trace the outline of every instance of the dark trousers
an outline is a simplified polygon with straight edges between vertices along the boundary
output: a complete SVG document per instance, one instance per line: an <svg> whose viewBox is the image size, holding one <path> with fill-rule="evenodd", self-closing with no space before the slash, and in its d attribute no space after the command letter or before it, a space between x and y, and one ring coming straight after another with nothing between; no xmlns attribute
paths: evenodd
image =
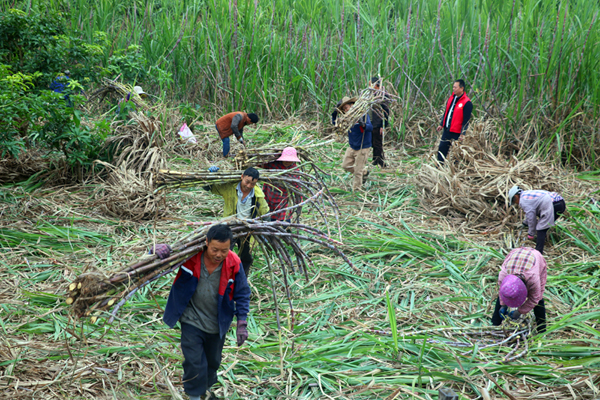
<svg viewBox="0 0 600 400"><path fill-rule="evenodd" d="M190 324L181 323L181 348L184 356L183 369L184 369L183 382L185 393L191 396L202 396L211 386L217 382L217 371L220 365L222 357L222 351L224 344L226 335L221 338L219 333L213 334L206 333Z"/></svg>
<svg viewBox="0 0 600 400"><path fill-rule="evenodd" d="M544 299L541 299L538 303L533 310L536 321L537 329L538 333L543 333L546 329L546 313L545 308ZM500 311L501 305L498 297L497 299L494 312L491 321L493 326L497 326L501 325L502 321L502 317L500 315Z"/></svg>
<svg viewBox="0 0 600 400"><path fill-rule="evenodd" d="M543 254L544 247L547 235L548 228L546 229L537 231L536 244L536 250ZM565 200L561 200L553 203L554 213L554 220L556 221L563 214L566 209L566 205L564 201Z"/></svg>
<svg viewBox="0 0 600 400"><path fill-rule="evenodd" d="M383 147L383 139L382 130L381 126L376 128L373 128L372 135L373 160L373 165L380 165L381 167L385 167Z"/></svg>
<svg viewBox="0 0 600 400"><path fill-rule="evenodd" d="M232 250L235 244L239 245L238 246L238 255L242 263L246 277L249 277L250 268L253 262L253 258L250 252L250 240L251 236L239 238L234 240L231 245Z"/></svg>
<svg viewBox="0 0 600 400"><path fill-rule="evenodd" d="M460 133L451 133L448 129L444 129L439 146L438 153L438 159L439 163L443 165L446 159L447 159L448 153L452 143L451 140L458 140L460 136Z"/></svg>

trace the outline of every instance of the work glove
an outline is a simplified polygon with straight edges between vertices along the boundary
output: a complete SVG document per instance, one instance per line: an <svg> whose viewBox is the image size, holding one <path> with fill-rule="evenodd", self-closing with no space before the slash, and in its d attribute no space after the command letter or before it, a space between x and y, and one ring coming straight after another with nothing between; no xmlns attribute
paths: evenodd
<svg viewBox="0 0 600 400"><path fill-rule="evenodd" d="M535 236L529 235L528 233L527 238L530 240L535 240Z"/></svg>
<svg viewBox="0 0 600 400"><path fill-rule="evenodd" d="M169 257L171 253L172 249L171 248L168 244L158 244L154 246L155 247L151 250L151 254L156 254L161 260Z"/></svg>
<svg viewBox="0 0 600 400"><path fill-rule="evenodd" d="M243 138L240 138L239 141L241 145L245 147L245 143Z"/></svg>
<svg viewBox="0 0 600 400"><path fill-rule="evenodd" d="M237 323L237 329L236 333L237 339L237 343L238 347L242 345L247 339L249 335L247 329L247 321L243 320L238 320Z"/></svg>
<svg viewBox="0 0 600 400"><path fill-rule="evenodd" d="M219 171L220 168L216 166L212 166L210 167L209 167L208 171L212 173Z"/></svg>
<svg viewBox="0 0 600 400"><path fill-rule="evenodd" d="M501 319L505 320L508 316L508 307L506 306L502 306L500 309L499 314L500 312Z"/></svg>
<svg viewBox="0 0 600 400"><path fill-rule="evenodd" d="M509 313L509 317L513 320L518 320L521 315L518 310L514 310Z"/></svg>

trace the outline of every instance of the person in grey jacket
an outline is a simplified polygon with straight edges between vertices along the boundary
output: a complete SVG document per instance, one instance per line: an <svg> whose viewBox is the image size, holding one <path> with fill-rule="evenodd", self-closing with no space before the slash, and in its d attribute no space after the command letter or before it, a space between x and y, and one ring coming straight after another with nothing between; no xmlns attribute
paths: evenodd
<svg viewBox="0 0 600 400"><path fill-rule="evenodd" d="M528 239L532 240L536 239L536 249L543 255L543 251L548 229L554 225L556 220L565 212L566 208L565 202L561 195L555 192L550 192L542 190L530 190L524 191L517 186L513 186L509 191L509 204L519 205L525 213L525 220L524 224L528 226Z"/></svg>

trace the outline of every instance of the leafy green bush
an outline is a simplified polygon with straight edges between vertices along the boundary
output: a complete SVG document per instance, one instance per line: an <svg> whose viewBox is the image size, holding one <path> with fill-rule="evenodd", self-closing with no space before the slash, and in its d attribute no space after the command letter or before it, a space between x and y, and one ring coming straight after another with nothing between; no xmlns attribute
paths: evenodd
<svg viewBox="0 0 600 400"><path fill-rule="evenodd" d="M33 91L46 90L57 76L65 70L69 69L71 79L97 81L101 76L102 67L101 62L104 53L105 43L100 36L95 43L87 43L74 34L70 36L66 34L66 30L62 15L58 13L48 11L42 14L35 12L26 13L20 10L10 9L0 14L0 63L7 65L13 71L18 71L24 74L35 74L33 82L34 86Z"/></svg>
<svg viewBox="0 0 600 400"><path fill-rule="evenodd" d="M11 156L15 157L22 151L29 147L42 148L62 152L68 164L73 167L82 167L89 166L93 160L97 158L110 129L108 122L102 121L91 124L81 124L82 116L77 107L85 99L80 94L81 86L77 81L70 79L61 94L47 89L35 91L34 81L40 77L40 72L29 74L11 72L8 66L0 64L0 152L2 157Z"/></svg>

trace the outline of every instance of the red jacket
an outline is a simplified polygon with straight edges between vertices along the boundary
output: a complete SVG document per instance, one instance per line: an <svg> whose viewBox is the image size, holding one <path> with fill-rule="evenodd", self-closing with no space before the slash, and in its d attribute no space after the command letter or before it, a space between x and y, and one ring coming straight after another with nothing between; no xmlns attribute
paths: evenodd
<svg viewBox="0 0 600 400"><path fill-rule="evenodd" d="M234 314L240 320L246 320L249 310L250 290L239 258L234 252L230 251L224 261L221 270L218 300L218 321L220 334L222 338L229 330ZM188 260L181 266L171 289L163 317L163 321L170 327L174 327L186 308L197 288L201 270L201 257L204 252L199 252Z"/></svg>
<svg viewBox="0 0 600 400"><path fill-rule="evenodd" d="M453 133L462 133L463 123L469 122L464 120L464 109L467 104L471 102L470 98L464 93L458 101L456 102L451 119L449 131ZM442 120L442 126L444 126L454 98L453 93L449 98L447 102L446 109L444 116ZM468 117L470 119L470 111ZM472 102L471 107L472 109Z"/></svg>

